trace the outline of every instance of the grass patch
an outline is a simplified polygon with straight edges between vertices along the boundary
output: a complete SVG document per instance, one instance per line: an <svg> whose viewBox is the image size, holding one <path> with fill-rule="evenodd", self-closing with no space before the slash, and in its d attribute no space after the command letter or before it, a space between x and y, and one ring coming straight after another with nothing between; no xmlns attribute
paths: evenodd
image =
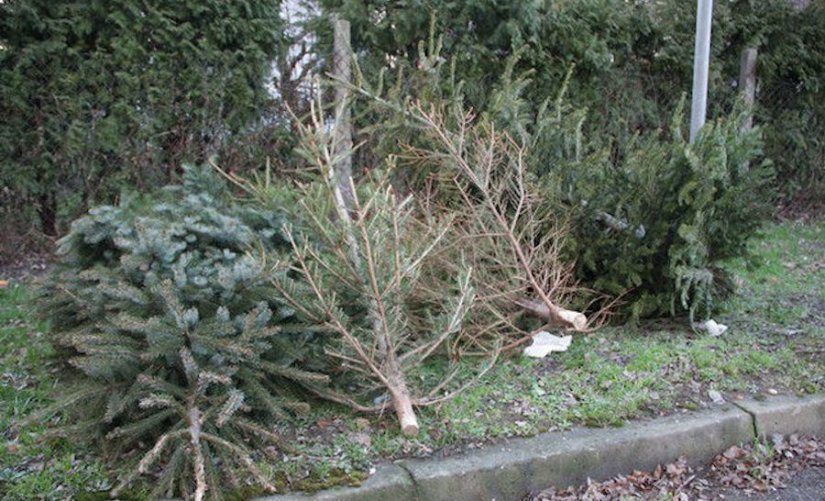
<svg viewBox="0 0 825 501"><path fill-rule="evenodd" d="M810 394L825 389L825 265L825 224L767 226L764 239L752 244L755 265L739 259L728 264L741 282L740 290L723 304L716 320L731 328L719 339L689 330L684 319L651 321L637 326L610 327L575 339L570 350L539 361L514 356L497 364L480 383L450 401L421 410L422 433L412 440L400 436L392 413L361 417L330 403L318 403L311 413L282 431L298 451L276 463L261 464L282 489L317 490L340 484L357 484L365 479L372 465L381 459L452 454L498 440L577 426L621 426L627 421L711 407L708 390L717 390L729 401L777 393ZM0 429L6 430L0 456L0 496L4 499L96 499L111 486L112 472L98 457L69 443L41 440L44 425L22 425L23 420L49 400L57 374L50 361L52 352L43 336L46 326L33 321L25 308L31 298L24 287L0 288ZM410 379L424 381L444 371L443 361L422 368ZM258 492L229 493L233 499L250 498ZM464 361L464 370L471 371L473 361Z"/></svg>
<svg viewBox="0 0 825 501"><path fill-rule="evenodd" d="M42 436L46 429L41 423L26 424L25 419L48 402L54 382L58 376L55 367L50 363L53 351L44 338L45 325L33 320L26 307L30 302L29 293L23 287L14 286L0 290L0 403L0 430L5 430L3 446L0 450L0 497L5 500L60 499L82 499L96 493L108 491L111 485L105 466L100 460L81 448L57 439L44 440Z"/></svg>

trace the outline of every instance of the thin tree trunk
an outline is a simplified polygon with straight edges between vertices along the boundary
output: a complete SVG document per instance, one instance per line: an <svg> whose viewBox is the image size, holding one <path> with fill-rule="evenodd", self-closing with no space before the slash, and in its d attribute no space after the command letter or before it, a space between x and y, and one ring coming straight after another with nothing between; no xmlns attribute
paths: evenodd
<svg viewBox="0 0 825 501"><path fill-rule="evenodd" d="M552 312L546 303L532 300L522 299L515 302L516 304L525 309L526 312L547 322L555 326L559 326L581 331L585 329L587 325L587 321L586 316L579 312L568 310L557 306Z"/></svg>
<svg viewBox="0 0 825 501"><path fill-rule="evenodd" d="M55 237L58 235L57 226L57 209L56 196L54 190L48 190L39 196L39 204L37 209L41 225L41 231L45 234L51 237Z"/></svg>
<svg viewBox="0 0 825 501"><path fill-rule="evenodd" d="M756 48L747 48L742 52L740 64L739 89L743 96L744 103L747 108L747 116L742 126L743 132L751 130L753 121L753 111L755 99L756 79L756 71L757 57L758 53Z"/></svg>
<svg viewBox="0 0 825 501"><path fill-rule="evenodd" d="M349 107L350 91L346 84L351 81L351 72L350 23L342 19L334 19L334 75L337 80L335 87L336 136L335 141L335 168L336 180L348 208L352 208L353 201L352 182L352 151L353 147L351 117L351 112Z"/></svg>
<svg viewBox="0 0 825 501"><path fill-rule="evenodd" d="M188 413L188 426L190 438L190 446L192 451L193 457L194 474L196 483L196 490L194 496L194 501L202 501L208 488L205 476L205 462L202 451L201 444L201 413L195 404L191 403Z"/></svg>
<svg viewBox="0 0 825 501"><path fill-rule="evenodd" d="M394 356L388 361L387 374L387 379L390 383L389 391L392 399L394 409L402 430L403 435L409 437L416 436L419 432L419 426L415 412L412 405L412 400L402 372Z"/></svg>

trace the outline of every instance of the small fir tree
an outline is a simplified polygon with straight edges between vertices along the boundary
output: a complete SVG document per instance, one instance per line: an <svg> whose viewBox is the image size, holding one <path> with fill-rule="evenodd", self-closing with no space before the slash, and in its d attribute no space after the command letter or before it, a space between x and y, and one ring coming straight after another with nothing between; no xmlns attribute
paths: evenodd
<svg viewBox="0 0 825 501"><path fill-rule="evenodd" d="M721 266L724 260L747 255L747 243L757 232L770 210L767 188L773 174L769 163L761 158L760 130L743 130L740 115L706 124L694 144L688 144L681 131L682 115L680 106L675 115L669 141L653 137L641 139L629 149L627 158L618 166L611 165L605 152L568 165L576 173L562 182L562 191L567 194L574 220L571 250L577 258L579 277L597 289L623 296L633 317L687 312L692 320L696 314L707 316L713 311L715 297L731 287L731 281Z"/></svg>
<svg viewBox="0 0 825 501"><path fill-rule="evenodd" d="M238 206L229 200L224 184L211 169L186 168L183 186L169 187L154 197L127 198L118 206L99 207L74 223L71 231L60 243L61 261L40 291L40 309L52 322L51 339L74 374L73 387L51 410L63 409L71 425L58 430L98 442L111 456L118 457L137 447L144 456L123 479L115 494L142 473L158 474L155 496L181 495L192 499L219 498L222 481L245 482L235 471L245 469L256 483L271 490L269 479L256 467L254 457L286 445L270 425L308 407L296 397L295 384L318 385L327 378L297 367L311 334L267 282L262 252L272 255L289 249L287 241L276 229L285 223L279 213Z"/></svg>

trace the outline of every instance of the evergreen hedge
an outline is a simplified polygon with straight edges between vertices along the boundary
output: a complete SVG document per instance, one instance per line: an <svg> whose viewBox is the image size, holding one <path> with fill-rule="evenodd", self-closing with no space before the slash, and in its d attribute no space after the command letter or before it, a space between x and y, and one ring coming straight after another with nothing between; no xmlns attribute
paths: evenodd
<svg viewBox="0 0 825 501"><path fill-rule="evenodd" d="M67 223L96 204L111 203L124 185L147 192L174 181L184 162L204 162L210 154L244 155L238 144L258 132L266 103L271 99L265 86L284 33L277 0L183 0L172 2L153 0L10 0L0 3L0 113L4 118L0 123L0 194L16 209L3 217L14 221L21 220L53 237L65 233Z"/></svg>

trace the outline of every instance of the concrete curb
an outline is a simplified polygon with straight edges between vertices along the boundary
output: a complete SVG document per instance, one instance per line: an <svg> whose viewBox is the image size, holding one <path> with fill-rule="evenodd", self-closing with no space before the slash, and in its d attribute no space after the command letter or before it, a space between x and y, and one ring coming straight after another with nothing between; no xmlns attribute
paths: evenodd
<svg viewBox="0 0 825 501"><path fill-rule="evenodd" d="M260 498L254 501L336 501L340 500L365 501L417 501L416 488L412 478L407 471L395 464L386 464L378 467L373 475L359 487L352 488L348 487L331 489L308 495L301 493L282 495L277 495Z"/></svg>
<svg viewBox="0 0 825 501"><path fill-rule="evenodd" d="M464 457L435 461L410 461L400 463L410 471L418 488L419 500L471 501L485 499L507 500L520 499L527 493L554 485L562 487L586 481L588 477L600 480L635 469L651 469L660 463L672 461L683 455L695 461L709 458L722 449L750 439L752 432L750 416L738 409L732 407L725 411L687 416L676 416L647 423L638 423L622 429L591 430L585 429L564 433L554 433L521 440L512 440L507 444Z"/></svg>
<svg viewBox="0 0 825 501"><path fill-rule="evenodd" d="M788 435L793 433L821 436L825 436L825 395L801 398L790 396L780 396L762 401L753 400L737 402L738 406L753 416L756 436L762 438L774 434Z"/></svg>
<svg viewBox="0 0 825 501"><path fill-rule="evenodd" d="M778 397L765 401L744 401L713 410L635 423L619 429L582 429L544 434L524 439L514 439L460 456L442 459L406 460L382 466L361 487L332 489L309 495L302 493L264 497L256 501L409 501L518 500L530 492L551 486L563 487L583 483L588 479L601 480L634 470L649 470L684 455L693 464L706 461L730 446L749 442L758 436L798 433L825 435L825 395L806 398Z"/></svg>

